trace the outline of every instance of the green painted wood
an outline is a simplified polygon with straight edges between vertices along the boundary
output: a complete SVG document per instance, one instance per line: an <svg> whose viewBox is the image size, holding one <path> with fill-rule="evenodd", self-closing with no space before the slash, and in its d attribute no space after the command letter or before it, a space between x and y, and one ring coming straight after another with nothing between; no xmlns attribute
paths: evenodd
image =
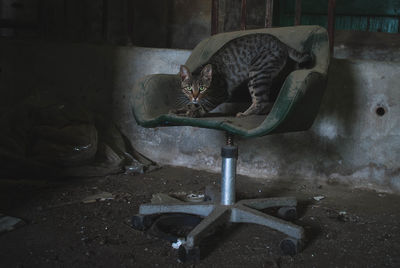
<svg viewBox="0 0 400 268"><path fill-rule="evenodd" d="M335 28L341 30L346 30L367 31L378 32L399 33L400 6L400 0L383 1L369 0L354 0L352 1L338 0L336 6L336 13ZM319 25L327 28L327 7L328 0L309 0L307 1L302 1L302 16L301 25ZM279 26L292 26L294 23L294 16L295 0L280 0L278 10L279 18L275 22Z"/></svg>
<svg viewBox="0 0 400 268"><path fill-rule="evenodd" d="M400 0L342 0L336 0L336 13L342 15L358 15L365 16L372 15L379 16L377 15L386 16L400 16ZM328 5L328 0L309 0L307 1L302 1L302 12L305 14L315 14L319 15L327 13ZM287 14L294 14L295 6L295 0L280 0L282 3L283 12Z"/></svg>

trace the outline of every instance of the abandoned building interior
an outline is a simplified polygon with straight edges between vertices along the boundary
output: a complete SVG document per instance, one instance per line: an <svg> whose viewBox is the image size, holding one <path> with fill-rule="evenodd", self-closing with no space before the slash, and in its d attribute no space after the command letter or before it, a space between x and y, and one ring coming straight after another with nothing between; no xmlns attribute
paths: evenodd
<svg viewBox="0 0 400 268"><path fill-rule="evenodd" d="M400 0L146 0L0 0L0 267L381 267L400 267ZM214 105L212 95L226 93L225 99ZM268 105L262 106L259 87L268 100ZM275 65L283 61L282 68L272 75ZM254 55L244 64L247 55ZM247 73L242 80L241 69Z"/></svg>

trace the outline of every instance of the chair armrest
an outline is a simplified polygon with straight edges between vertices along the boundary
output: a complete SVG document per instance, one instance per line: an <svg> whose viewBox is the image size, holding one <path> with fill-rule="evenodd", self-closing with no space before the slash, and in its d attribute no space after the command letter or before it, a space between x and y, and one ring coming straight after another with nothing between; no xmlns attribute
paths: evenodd
<svg viewBox="0 0 400 268"><path fill-rule="evenodd" d="M179 76L170 74L155 74L153 75L145 76L137 82L134 86L131 97L132 108L134 116L138 124L144 127L155 127L164 124L162 115L168 114L170 110L174 108L177 97L179 93Z"/></svg>

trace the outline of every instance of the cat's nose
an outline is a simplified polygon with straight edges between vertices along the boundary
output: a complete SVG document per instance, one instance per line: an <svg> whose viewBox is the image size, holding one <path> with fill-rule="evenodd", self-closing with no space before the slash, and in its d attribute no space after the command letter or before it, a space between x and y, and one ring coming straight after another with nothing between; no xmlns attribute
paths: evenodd
<svg viewBox="0 0 400 268"><path fill-rule="evenodd" d="M193 104L197 104L198 102L197 98L193 98L192 101Z"/></svg>

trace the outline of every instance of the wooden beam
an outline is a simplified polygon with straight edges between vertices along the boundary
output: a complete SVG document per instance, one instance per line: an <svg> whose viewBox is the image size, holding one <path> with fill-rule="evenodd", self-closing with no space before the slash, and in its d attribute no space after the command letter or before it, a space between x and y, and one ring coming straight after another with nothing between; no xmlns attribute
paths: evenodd
<svg viewBox="0 0 400 268"><path fill-rule="evenodd" d="M272 27L273 21L273 0L266 0L266 7L265 24L265 28L269 28Z"/></svg>
<svg viewBox="0 0 400 268"><path fill-rule="evenodd" d="M130 45L134 45L136 40L135 39L135 34L134 29L135 25L134 8L134 2L130 0L126 0L127 2L127 15L126 13L127 19L127 36L128 34L129 42L132 44Z"/></svg>
<svg viewBox="0 0 400 268"><path fill-rule="evenodd" d="M396 19L398 19L398 33L400 33L400 16Z"/></svg>
<svg viewBox="0 0 400 268"><path fill-rule="evenodd" d="M211 34L214 35L218 33L218 23L219 17L218 19L219 7L219 0L212 0L211 15Z"/></svg>
<svg viewBox="0 0 400 268"><path fill-rule="evenodd" d="M246 9L247 3L246 5L246 0L242 0L241 13L241 30L246 30Z"/></svg>
<svg viewBox="0 0 400 268"><path fill-rule="evenodd" d="M103 41L108 41L108 0L102 0L102 31Z"/></svg>
<svg viewBox="0 0 400 268"><path fill-rule="evenodd" d="M301 24L301 16L302 10L301 6L302 2L301 0L296 0L295 13L295 23L294 23L296 26Z"/></svg>
<svg viewBox="0 0 400 268"><path fill-rule="evenodd" d="M336 0L328 0L328 28L329 42L330 50L331 54L333 54L334 42L335 22L335 14L336 4Z"/></svg>

